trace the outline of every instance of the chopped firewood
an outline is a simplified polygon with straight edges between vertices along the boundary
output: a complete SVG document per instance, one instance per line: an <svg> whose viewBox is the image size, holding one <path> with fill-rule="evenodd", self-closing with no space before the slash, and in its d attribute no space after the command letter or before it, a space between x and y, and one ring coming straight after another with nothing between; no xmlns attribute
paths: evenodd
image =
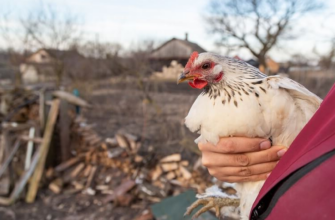
<svg viewBox="0 0 335 220"><path fill-rule="evenodd" d="M165 177L169 180L176 178L176 173L172 171L170 172L168 172Z"/></svg>
<svg viewBox="0 0 335 220"><path fill-rule="evenodd" d="M105 142L109 144L113 147L117 146L118 144L117 140L115 139L117 138L107 138L106 137Z"/></svg>
<svg viewBox="0 0 335 220"><path fill-rule="evenodd" d="M62 163L55 168L56 173L57 172L61 172L65 170L79 162L81 161L79 160L83 159L79 157L75 157L73 158L72 158Z"/></svg>
<svg viewBox="0 0 335 220"><path fill-rule="evenodd" d="M111 195L115 193L114 192L113 190L103 190L105 191L101 191L101 194Z"/></svg>
<svg viewBox="0 0 335 220"><path fill-rule="evenodd" d="M187 167L189 165L189 161L184 160L180 162L181 165L185 167Z"/></svg>
<svg viewBox="0 0 335 220"><path fill-rule="evenodd" d="M145 198L154 203L157 203L161 201L161 198L148 196L148 197Z"/></svg>
<svg viewBox="0 0 335 220"><path fill-rule="evenodd" d="M163 171L161 167L160 166L156 166L156 167L151 173L151 179L155 181L156 180L162 175Z"/></svg>
<svg viewBox="0 0 335 220"><path fill-rule="evenodd" d="M91 171L92 167L90 164L88 165L87 165L83 172L83 176L86 177L88 177Z"/></svg>
<svg viewBox="0 0 335 220"><path fill-rule="evenodd" d="M187 180L191 178L192 176L192 175L185 167L181 166L179 166L179 171L182 173L183 177Z"/></svg>
<svg viewBox="0 0 335 220"><path fill-rule="evenodd" d="M91 185L93 179L96 172L97 168L96 166L93 166L89 175L88 180L87 178L86 188L89 188Z"/></svg>
<svg viewBox="0 0 335 220"><path fill-rule="evenodd" d="M153 185L160 188L160 189L164 189L165 188L165 184L161 181L155 181L151 183L153 184Z"/></svg>
<svg viewBox="0 0 335 220"><path fill-rule="evenodd" d="M74 189L80 190L84 189L84 185L76 181L73 181L71 184L76 188Z"/></svg>
<svg viewBox="0 0 335 220"><path fill-rule="evenodd" d="M61 192L63 184L63 180L60 178L58 178L56 179L49 184L49 188L53 193L58 194Z"/></svg>
<svg viewBox="0 0 335 220"><path fill-rule="evenodd" d="M133 188L136 184L135 181L131 180L128 180L123 183L116 188L114 190L114 194L106 197L103 202L106 203L113 201L118 197L123 195Z"/></svg>
<svg viewBox="0 0 335 220"><path fill-rule="evenodd" d="M75 169L71 172L70 176L72 179L76 178L79 173L84 169L85 165L84 163L79 163L81 164L77 165Z"/></svg>
<svg viewBox="0 0 335 220"><path fill-rule="evenodd" d="M143 157L139 155L135 155L134 161L138 163L142 162L143 161Z"/></svg>
<svg viewBox="0 0 335 220"><path fill-rule="evenodd" d="M85 191L84 192L89 195L94 196L96 193L96 191L89 187L90 188L85 189Z"/></svg>
<svg viewBox="0 0 335 220"><path fill-rule="evenodd" d="M105 191L109 189L109 186L107 185L98 185L94 188L98 189L96 190Z"/></svg>
<svg viewBox="0 0 335 220"><path fill-rule="evenodd" d="M117 141L119 146L125 149L130 150L130 144L126 137L125 136L120 134L116 134L115 136L116 140Z"/></svg>
<svg viewBox="0 0 335 220"><path fill-rule="evenodd" d="M119 157L124 151L125 153L125 149L120 147L116 147L118 148L114 148L110 151L108 151L108 157L110 158L114 158Z"/></svg>
<svg viewBox="0 0 335 220"><path fill-rule="evenodd" d="M166 172L167 172L178 169L178 164L176 163L165 163L160 165L165 173Z"/></svg>
<svg viewBox="0 0 335 220"><path fill-rule="evenodd" d="M167 156L161 159L160 162L160 163L171 162L179 162L181 159L181 155L179 154L174 154Z"/></svg>
<svg viewBox="0 0 335 220"><path fill-rule="evenodd" d="M134 198L134 196L129 194L122 194L124 195L117 196L116 201L117 204L121 206L129 206L132 201Z"/></svg>
<svg viewBox="0 0 335 220"><path fill-rule="evenodd" d="M50 179L51 178L52 178L54 174L54 170L52 167L48 169L45 174L46 178Z"/></svg>

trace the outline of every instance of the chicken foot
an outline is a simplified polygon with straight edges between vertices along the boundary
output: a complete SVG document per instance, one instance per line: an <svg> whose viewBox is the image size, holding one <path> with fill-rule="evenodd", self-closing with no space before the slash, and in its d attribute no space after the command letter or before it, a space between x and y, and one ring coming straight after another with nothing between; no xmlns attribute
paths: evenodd
<svg viewBox="0 0 335 220"><path fill-rule="evenodd" d="M183 216L190 215L192 211L200 205L203 205L203 207L195 213L191 218L195 218L208 211L212 208L215 208L215 212L217 217L220 218L220 209L225 206L233 206L237 207L240 203L240 199L236 198L236 199L231 198L219 197L208 196L210 197L206 197L200 198L187 208L187 210Z"/></svg>

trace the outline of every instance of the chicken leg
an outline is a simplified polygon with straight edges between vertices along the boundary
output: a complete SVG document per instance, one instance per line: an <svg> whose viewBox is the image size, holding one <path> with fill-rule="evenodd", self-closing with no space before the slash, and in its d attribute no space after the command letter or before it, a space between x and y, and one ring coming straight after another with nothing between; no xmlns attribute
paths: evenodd
<svg viewBox="0 0 335 220"><path fill-rule="evenodd" d="M193 212L192 211L200 205L204 206L193 215L193 219L199 216L205 212L210 210L212 208L216 209L215 210L216 215L219 219L220 215L220 212L221 208L227 206L231 206L238 207L240 203L240 199L237 196L233 195L229 195L223 192L215 185L209 188L208 188L204 194L198 194L197 196L198 200L195 201L192 205L188 207L186 212L185 212L184 216L189 215Z"/></svg>

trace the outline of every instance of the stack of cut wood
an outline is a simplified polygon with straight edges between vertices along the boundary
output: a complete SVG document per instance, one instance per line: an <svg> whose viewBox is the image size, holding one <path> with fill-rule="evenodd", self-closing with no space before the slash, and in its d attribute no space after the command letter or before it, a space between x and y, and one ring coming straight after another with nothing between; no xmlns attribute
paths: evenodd
<svg viewBox="0 0 335 220"><path fill-rule="evenodd" d="M24 197L27 202L32 202L35 200L39 187L42 183L44 171L46 164L50 166L47 162L47 156L51 154L50 149L53 144L52 141L55 136L57 124L61 126L61 137L62 147L61 152L69 147L64 145L64 139L69 138L69 132L65 136L63 131L69 130L70 126L67 122L68 127L61 123L69 119L67 104L70 103L77 106L88 107L89 105L83 100L68 93L61 91L52 92L52 91L47 92L43 90L37 91L22 89L16 89L2 92L0 99L1 124L0 157L0 196L0 204L9 205L13 203L20 197ZM45 99L48 95L48 100Z"/></svg>
<svg viewBox="0 0 335 220"><path fill-rule="evenodd" d="M197 169L191 169L193 166L179 154L173 154L157 160L152 160L152 154L142 146L142 142L137 136L126 133L117 133L114 137L103 139L94 128L94 124L89 124L86 119L76 113L76 106L88 108L89 104L81 99L63 91L42 91L34 91L15 93L15 97L10 91L4 96L0 96L2 105L1 137L0 146L0 196L0 204L5 205L13 204L18 198L23 198L28 202L33 202L40 188L45 185L55 194L65 193L66 194L83 193L94 196L99 194L104 197L101 202L112 202L116 204L127 206L140 201L158 202L165 197L178 194L190 187L195 188L201 193L210 184ZM22 109L26 109L27 118L16 120ZM31 94L26 98L20 99L20 94ZM8 104L12 99L17 101L13 104Z"/></svg>

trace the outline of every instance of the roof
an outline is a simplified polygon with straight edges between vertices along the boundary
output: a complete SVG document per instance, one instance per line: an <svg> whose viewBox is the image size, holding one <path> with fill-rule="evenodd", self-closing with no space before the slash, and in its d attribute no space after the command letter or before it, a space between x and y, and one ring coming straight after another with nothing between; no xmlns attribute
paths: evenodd
<svg viewBox="0 0 335 220"><path fill-rule="evenodd" d="M65 58L77 56L82 56L75 50L66 50L50 49L41 49L38 51L42 50L46 51L48 54L54 58ZM38 52L37 50L36 54Z"/></svg>
<svg viewBox="0 0 335 220"><path fill-rule="evenodd" d="M197 44L193 42L191 42L187 40L183 40L175 38L172 38L172 39L164 43L153 51L150 57L153 58L164 58L166 59L171 58L188 59L190 55L193 51L196 51L200 53L205 52L207 51ZM170 47L168 46L173 44L175 43L174 48L170 48L166 50L163 49ZM183 49L181 45L185 47L183 51Z"/></svg>

